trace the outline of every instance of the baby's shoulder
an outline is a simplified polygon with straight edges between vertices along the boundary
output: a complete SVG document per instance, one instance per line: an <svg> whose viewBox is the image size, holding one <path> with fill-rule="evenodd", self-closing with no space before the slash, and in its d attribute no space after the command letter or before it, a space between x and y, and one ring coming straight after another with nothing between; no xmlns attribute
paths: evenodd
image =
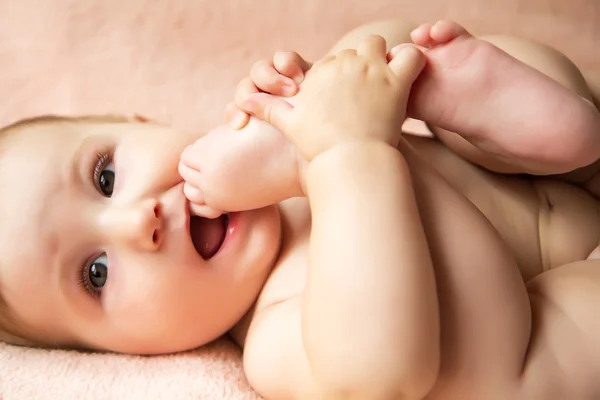
<svg viewBox="0 0 600 400"><path fill-rule="evenodd" d="M281 244L276 263L271 274L264 285L261 295L262 306L268 306L299 295L303 292L306 281L306 272L308 264L308 251L311 223L310 207L306 198L292 198L279 204L281 223Z"/></svg>
<svg viewBox="0 0 600 400"><path fill-rule="evenodd" d="M306 282L308 259L308 245L311 222L308 201L303 198L293 198L279 204L279 208L281 220L281 243L276 262L259 295L252 309L230 332L238 344L243 345L247 335L252 326L256 326L266 313L270 314L275 305L279 305L291 299L298 298L303 293Z"/></svg>
<svg viewBox="0 0 600 400"><path fill-rule="evenodd" d="M280 203L282 230L281 249L276 263L261 292L253 310L240 323L241 329L232 331L232 335L243 348L244 354L244 372L255 390L270 397L289 397L290 389L300 398L314 398L314 386L304 350L300 326L301 316L302 294L305 290L308 262L308 244L310 233L310 213L308 203L305 199L296 198Z"/></svg>

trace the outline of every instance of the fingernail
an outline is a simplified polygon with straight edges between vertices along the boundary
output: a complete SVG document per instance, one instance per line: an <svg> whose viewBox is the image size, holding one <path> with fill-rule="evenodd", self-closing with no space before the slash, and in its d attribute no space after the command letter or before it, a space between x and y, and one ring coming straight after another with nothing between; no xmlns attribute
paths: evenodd
<svg viewBox="0 0 600 400"><path fill-rule="evenodd" d="M282 86L282 90L286 95L291 96L295 94L296 90L296 89L295 85L289 84L283 84Z"/></svg>

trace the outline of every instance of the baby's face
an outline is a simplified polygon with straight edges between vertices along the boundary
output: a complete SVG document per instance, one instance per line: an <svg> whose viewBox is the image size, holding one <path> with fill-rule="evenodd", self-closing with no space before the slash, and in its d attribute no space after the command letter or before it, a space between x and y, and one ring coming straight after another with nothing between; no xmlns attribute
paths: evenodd
<svg viewBox="0 0 600 400"><path fill-rule="evenodd" d="M178 351L196 347L224 333L249 309L262 287L277 254L280 236L279 214L276 206L232 215L225 229L222 220L195 224L190 235L190 218L177 167L182 150L198 137L151 124L131 123L86 123L32 125L24 132L6 139L0 151L0 178L3 188L0 198L0 280L2 293L10 309L35 338L61 346L82 346L94 349L147 354ZM197 251L191 236L209 252Z"/></svg>

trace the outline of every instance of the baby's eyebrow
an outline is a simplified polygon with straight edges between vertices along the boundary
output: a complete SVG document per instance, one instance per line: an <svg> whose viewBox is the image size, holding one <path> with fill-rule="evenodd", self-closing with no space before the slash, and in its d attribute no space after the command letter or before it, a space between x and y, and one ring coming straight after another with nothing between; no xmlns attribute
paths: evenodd
<svg viewBox="0 0 600 400"><path fill-rule="evenodd" d="M71 184L75 184L82 187L87 184L91 176L90 176L96 160L97 154L110 146L106 138L96 134L82 138L76 149L73 151L71 159L66 165L66 178L65 183Z"/></svg>

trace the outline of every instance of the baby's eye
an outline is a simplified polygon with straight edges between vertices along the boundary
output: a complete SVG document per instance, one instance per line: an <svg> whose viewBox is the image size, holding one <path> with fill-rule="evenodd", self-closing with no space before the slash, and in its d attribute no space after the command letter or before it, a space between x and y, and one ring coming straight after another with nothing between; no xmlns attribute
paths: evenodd
<svg viewBox="0 0 600 400"><path fill-rule="evenodd" d="M96 169L96 173L94 175L95 183L103 195L107 197L111 197L113 192L113 188L115 179L115 174L113 162L109 161L101 164L99 163Z"/></svg>
<svg viewBox="0 0 600 400"><path fill-rule="evenodd" d="M82 280L85 287L91 294L98 294L106 284L108 272L108 259L106 253L104 253L92 261L82 272Z"/></svg>

